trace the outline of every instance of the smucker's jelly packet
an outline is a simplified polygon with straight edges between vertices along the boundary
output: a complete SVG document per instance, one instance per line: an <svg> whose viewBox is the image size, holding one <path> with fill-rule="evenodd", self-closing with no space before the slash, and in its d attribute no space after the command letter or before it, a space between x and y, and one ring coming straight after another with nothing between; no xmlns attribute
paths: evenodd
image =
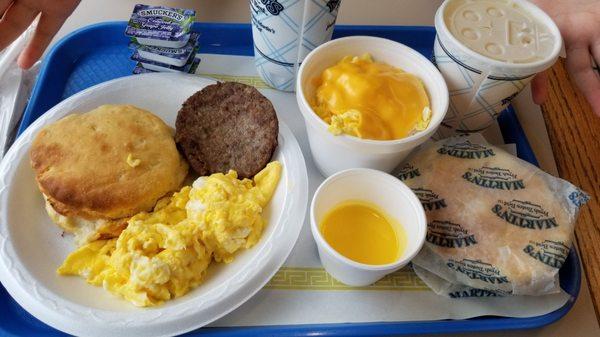
<svg viewBox="0 0 600 337"><path fill-rule="evenodd" d="M158 46L172 48L180 48L187 44L190 36L190 28L195 19L195 10L137 4L134 9L125 32L125 35L135 39L139 44Z"/></svg>
<svg viewBox="0 0 600 337"><path fill-rule="evenodd" d="M144 68L157 72L173 72L194 73L201 60L197 56L194 50L194 56L190 57L188 61L184 65L180 67L166 64L143 58L136 50L131 57L131 60L141 63Z"/></svg>
<svg viewBox="0 0 600 337"><path fill-rule="evenodd" d="M129 47L131 49L138 52L139 56L144 59L178 67L182 67L189 61L192 56L196 54L198 49L197 42L199 35L198 33L192 32L190 35L188 43L183 48L171 48L152 46L143 45L139 43L134 39L130 42Z"/></svg>
<svg viewBox="0 0 600 337"><path fill-rule="evenodd" d="M416 258L412 261L414 265L442 279L454 287L467 287L493 292L498 295L541 295L559 292L558 271L566 259L571 247L575 221L580 207L590 199L586 194L567 181L551 176L538 168L486 142L480 134L472 134L468 136L458 136L427 144L413 154L394 171L395 175L415 191L426 211L428 230L424 247ZM448 286L442 287L429 276L423 280L437 293L448 295Z"/></svg>
<svg viewBox="0 0 600 337"><path fill-rule="evenodd" d="M132 74L137 75L147 73L154 73L157 71L150 70L143 67L141 63L138 62L132 72Z"/></svg>

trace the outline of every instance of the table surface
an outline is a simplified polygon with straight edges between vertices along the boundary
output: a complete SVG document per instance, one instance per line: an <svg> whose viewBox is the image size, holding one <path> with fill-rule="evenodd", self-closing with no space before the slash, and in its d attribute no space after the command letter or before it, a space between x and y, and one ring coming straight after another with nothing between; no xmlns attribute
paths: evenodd
<svg viewBox="0 0 600 337"><path fill-rule="evenodd" d="M600 135L600 118L592 113L589 105L569 80L565 67L565 63L562 59L549 71L549 100L542 106L543 116L545 121L557 166L559 176L577 185L590 195L591 201L581 209L575 232L583 267L588 280L588 284L597 318L600 318L600 245L600 205L598 201L600 197Z"/></svg>
<svg viewBox="0 0 600 337"><path fill-rule="evenodd" d="M557 174L584 189L592 198L591 202L582 208L576 228L576 239L585 273L580 295L573 309L561 321L540 329L510 333L515 337L569 336L574 337L599 336L600 332L598 324L600 304L600 245L593 244L600 241L600 170L594 164L600 165L600 137L594 137L594 131L600 133L600 119L591 112L585 100L574 88L568 80L563 61L559 61L550 71L550 90L548 102L542 106L542 112L532 103L530 94L527 89L513 102L517 110L517 114L542 167L550 173ZM407 25L433 25L434 12L443 0L377 0L377 7L364 0L343 0L338 19L338 24ZM137 0L82 0L80 5L63 27L54 41L77 28L96 22L111 20L127 20ZM168 2L170 6L194 8L198 11L197 19L201 21L236 22L249 22L248 0L173 0ZM481 333L477 336L496 337L505 336L504 332ZM165 0L145 0L149 4L167 4Z"/></svg>

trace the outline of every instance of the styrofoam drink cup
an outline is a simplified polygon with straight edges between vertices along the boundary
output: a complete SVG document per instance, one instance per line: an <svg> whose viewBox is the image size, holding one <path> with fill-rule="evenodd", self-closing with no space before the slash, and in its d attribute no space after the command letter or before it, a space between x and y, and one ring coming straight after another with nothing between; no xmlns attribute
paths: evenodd
<svg viewBox="0 0 600 337"><path fill-rule="evenodd" d="M394 176L380 171L369 169L351 169L339 172L325 180L315 192L310 208L311 233L316 242L321 263L328 273L338 280L345 284L353 286L365 286L373 283L385 276L407 265L418 253L424 244L427 231L427 226L425 212L419 200L412 190ZM359 200L374 204L381 208L401 226L406 234L407 246L395 262L382 265L372 265L356 262L342 255L329 245L320 232L319 224L330 210L342 202L351 200Z"/></svg>
<svg viewBox="0 0 600 337"><path fill-rule="evenodd" d="M562 44L560 33L557 27L550 17L530 2L525 0L446 0L436 12L435 23L437 34L434 46L435 63L445 79L450 93L450 108L435 138L443 138L457 133L481 131L491 125L512 100L532 79L536 74L552 66L558 57Z"/></svg>
<svg viewBox="0 0 600 337"><path fill-rule="evenodd" d="M331 39L341 0L299 0L295 1L267 0L250 0L250 7L256 68L261 78L270 86L278 90L295 91L295 80L299 65L307 54L315 48Z"/></svg>
<svg viewBox="0 0 600 337"><path fill-rule="evenodd" d="M312 155L317 167L324 176L329 176L339 171L351 168L371 168L389 172L395 168L413 149L427 140L433 135L445 116L448 106L448 90L445 82L440 73L430 61L418 52L400 43L387 39L365 36L353 36L333 40L322 45L314 50L304 59L298 74L296 95L299 108L304 118ZM315 113L308 102L309 98L314 96L317 88L314 79L320 76L325 69L336 64L346 55L358 56L369 53L376 62L382 62L401 69L418 77L423 83L428 95L432 112L431 121L426 129L404 138L395 140L377 140L363 139L345 134L334 135L328 131L328 124Z"/></svg>

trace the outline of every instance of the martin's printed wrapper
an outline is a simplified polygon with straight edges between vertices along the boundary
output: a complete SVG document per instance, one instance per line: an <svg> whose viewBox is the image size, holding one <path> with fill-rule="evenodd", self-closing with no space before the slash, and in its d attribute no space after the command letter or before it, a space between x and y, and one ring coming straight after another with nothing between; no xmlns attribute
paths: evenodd
<svg viewBox="0 0 600 337"><path fill-rule="evenodd" d="M197 43L199 35L198 33L192 32L190 35L188 42L183 48L170 48L153 46L143 45L134 40L129 43L129 48L139 53L139 56L145 59L178 67L184 66L192 56L196 54L198 49Z"/></svg>
<svg viewBox="0 0 600 337"><path fill-rule="evenodd" d="M479 133L468 136L459 136L428 144L413 154L399 167L395 170L394 175L412 188L425 209L428 223L428 231L423 249L412 262L419 269L424 270L445 281L443 286L427 277L423 280L437 292L450 296L449 288L456 289L467 287L493 293L497 296L516 295L541 295L559 292L558 271L566 259L572 244L574 225L579 209L590 197L567 181L551 176L538 168L486 142Z"/></svg>
<svg viewBox="0 0 600 337"><path fill-rule="evenodd" d="M174 8L162 6L152 6L139 4L134 7L133 12L126 29L125 35L135 39L140 44L174 48L180 48L187 44L190 37L190 28L195 19L195 10L187 9Z"/></svg>
<svg viewBox="0 0 600 337"><path fill-rule="evenodd" d="M286 91L295 91L295 80L299 65L307 54L315 48L331 39L341 0L304 0L292 1L270 0L250 0L250 7L256 68L262 79L270 86L276 89Z"/></svg>
<svg viewBox="0 0 600 337"><path fill-rule="evenodd" d="M490 290L478 289L458 284L454 284L449 282L433 273L430 272L418 266L413 264L413 269L416 275L422 280L437 294L452 298L483 298L506 297L502 293Z"/></svg>

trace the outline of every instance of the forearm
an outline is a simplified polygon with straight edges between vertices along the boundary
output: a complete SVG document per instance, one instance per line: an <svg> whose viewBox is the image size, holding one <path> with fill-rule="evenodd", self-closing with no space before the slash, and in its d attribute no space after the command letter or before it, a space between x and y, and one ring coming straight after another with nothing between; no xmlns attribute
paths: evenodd
<svg viewBox="0 0 600 337"><path fill-rule="evenodd" d="M528 0L543 10L554 20L560 31L563 39L567 58L566 62L570 77L587 99L595 113L600 117L600 77L598 71L594 67L594 61L599 64L600 56L600 13L600 0Z"/></svg>

